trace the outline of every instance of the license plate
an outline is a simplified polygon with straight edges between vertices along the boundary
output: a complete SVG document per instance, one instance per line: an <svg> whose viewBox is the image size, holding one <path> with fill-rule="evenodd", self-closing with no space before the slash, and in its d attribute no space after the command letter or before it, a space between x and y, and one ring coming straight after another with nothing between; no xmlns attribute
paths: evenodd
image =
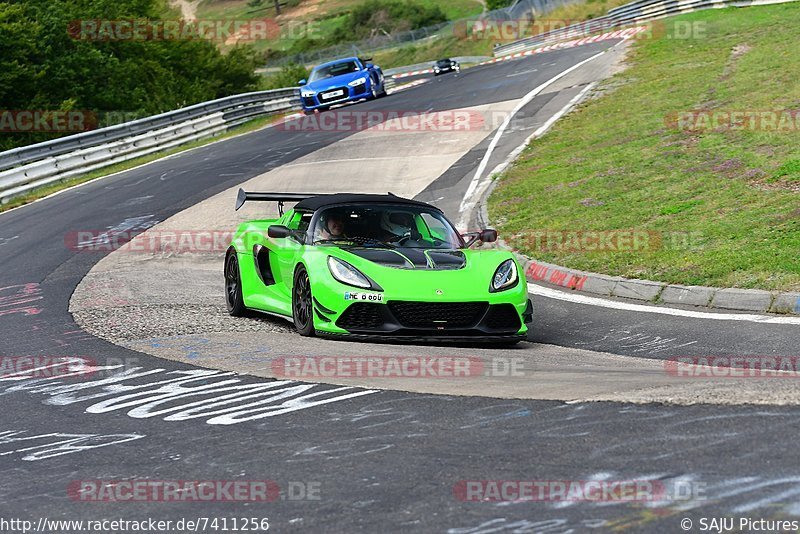
<svg viewBox="0 0 800 534"><path fill-rule="evenodd" d="M374 302L383 302L383 294L377 293L351 292L346 292L344 295L344 299L347 300L367 301Z"/></svg>
<svg viewBox="0 0 800 534"><path fill-rule="evenodd" d="M322 95L326 98L333 98L341 96L344 94L344 90L339 90L335 91L329 92Z"/></svg>

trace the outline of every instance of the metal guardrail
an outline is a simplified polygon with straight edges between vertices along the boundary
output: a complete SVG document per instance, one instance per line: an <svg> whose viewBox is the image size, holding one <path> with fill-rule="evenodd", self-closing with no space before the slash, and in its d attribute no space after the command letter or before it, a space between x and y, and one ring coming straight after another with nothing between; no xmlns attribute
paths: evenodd
<svg viewBox="0 0 800 534"><path fill-rule="evenodd" d="M744 7L748 6L792 2L798 0L639 0L611 9L606 16L549 31L538 35L525 38L495 48L493 52L495 56L503 56L516 53L563 40L589 36L600 32L604 32L626 26L659 19L666 17L699 10L730 7Z"/></svg>
<svg viewBox="0 0 800 534"><path fill-rule="evenodd" d="M0 152L0 202L5 203L14 197L40 187L86 173L97 169L157 152L199 139L215 135L255 117L300 108L299 88L287 88L275 90L247 93L193 105L177 110L113 126Z"/></svg>

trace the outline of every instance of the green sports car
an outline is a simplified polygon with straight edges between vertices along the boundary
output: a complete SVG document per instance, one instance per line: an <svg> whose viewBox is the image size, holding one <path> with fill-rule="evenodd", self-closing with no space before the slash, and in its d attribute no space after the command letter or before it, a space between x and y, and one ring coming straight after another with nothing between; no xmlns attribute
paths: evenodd
<svg viewBox="0 0 800 534"><path fill-rule="evenodd" d="M237 211L246 201L273 201L279 203L279 219L252 220L239 226L225 259L226 304L230 314L239 317L256 310L292 319L301 336L401 338L426 341L439 340L514 342L524 339L533 312L522 271L510 252L499 250L476 250L469 247L477 241L492 242L498 238L494 229L460 235L438 207L392 195L342 194L253 193L240 190L236 205ZM297 202L284 214L284 202Z"/></svg>

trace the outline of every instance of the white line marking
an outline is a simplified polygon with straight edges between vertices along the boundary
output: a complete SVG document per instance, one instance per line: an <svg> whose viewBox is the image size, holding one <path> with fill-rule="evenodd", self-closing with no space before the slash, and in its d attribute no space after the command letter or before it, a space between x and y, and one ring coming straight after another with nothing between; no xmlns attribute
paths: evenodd
<svg viewBox="0 0 800 534"><path fill-rule="evenodd" d="M535 98L539 93L552 84L587 63L605 54L606 51L602 51L582 61L563 71L540 85L525 95L506 118L497 131L490 144L465 194L459 210L462 215L459 226L465 229L468 223L469 214L476 204L480 191L489 185L490 174L483 178L483 174L494 150L498 144L500 139L515 115Z"/></svg>
<svg viewBox="0 0 800 534"><path fill-rule="evenodd" d="M709 320L732 321L742 321L769 324L800 325L800 317L771 316L751 314L738 314L703 312L664 307L643 305L609 300L597 297L592 297L574 292L561 291L537 285L532 283L528 283L528 292L533 295L580 304L595 306L626 311L630 311Z"/></svg>
<svg viewBox="0 0 800 534"><path fill-rule="evenodd" d="M591 82L579 93L574 97L562 108L542 125L538 128L521 144L510 153L504 162L497 165L489 174L489 176L500 174L509 166L534 139L543 135L549 130L551 126L578 103L598 82ZM461 220L466 225L469 221L465 220Z"/></svg>
<svg viewBox="0 0 800 534"><path fill-rule="evenodd" d="M422 79L424 80L419 80L402 85L396 87L391 89L387 90L387 94L390 95L398 93L406 90L421 85L430 81L429 79Z"/></svg>

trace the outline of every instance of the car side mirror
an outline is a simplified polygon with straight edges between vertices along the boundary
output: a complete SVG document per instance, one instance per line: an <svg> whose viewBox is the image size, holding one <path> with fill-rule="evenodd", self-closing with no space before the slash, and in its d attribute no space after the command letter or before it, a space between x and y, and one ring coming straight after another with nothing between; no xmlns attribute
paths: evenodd
<svg viewBox="0 0 800 534"><path fill-rule="evenodd" d="M292 231L288 227L281 225L270 225L267 232L269 237L278 239L281 238L286 238L292 235Z"/></svg>
<svg viewBox="0 0 800 534"><path fill-rule="evenodd" d="M305 79L301 79L298 83L299 86L303 86L307 84L307 80Z"/></svg>
<svg viewBox="0 0 800 534"><path fill-rule="evenodd" d="M480 241L484 243L492 243L497 241L498 235L496 229L485 229L480 232L479 237Z"/></svg>
<svg viewBox="0 0 800 534"><path fill-rule="evenodd" d="M464 239L466 248L468 248L478 241L485 243L491 243L497 241L497 231L493 229L485 229L479 232L471 232L462 234L462 238Z"/></svg>

